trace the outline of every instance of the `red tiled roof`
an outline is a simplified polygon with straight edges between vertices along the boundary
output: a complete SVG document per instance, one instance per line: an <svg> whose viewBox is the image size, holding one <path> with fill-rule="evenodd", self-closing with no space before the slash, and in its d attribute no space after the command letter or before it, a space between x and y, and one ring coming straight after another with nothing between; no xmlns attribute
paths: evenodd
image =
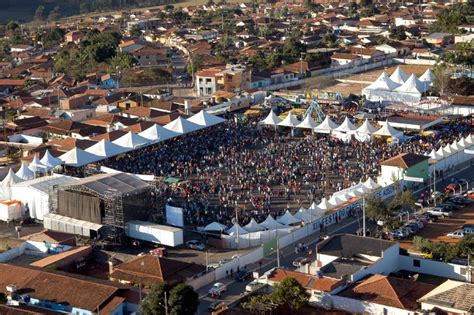
<svg viewBox="0 0 474 315"><path fill-rule="evenodd" d="M270 274L268 280L276 282L280 282L286 278L289 277L293 278L299 282L305 288L319 291L330 292L344 283L344 280L339 279L335 279L328 277L320 277L304 273L277 268L275 271Z"/></svg>

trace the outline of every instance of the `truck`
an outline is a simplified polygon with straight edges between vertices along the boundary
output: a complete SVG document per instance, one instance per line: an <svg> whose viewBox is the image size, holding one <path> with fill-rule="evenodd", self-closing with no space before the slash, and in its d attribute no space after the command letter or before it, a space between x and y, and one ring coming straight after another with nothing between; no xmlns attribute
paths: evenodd
<svg viewBox="0 0 474 315"><path fill-rule="evenodd" d="M128 221L125 228L125 235L131 238L142 241L173 247L183 244L183 230L180 228L148 222L135 220L137 221Z"/></svg>

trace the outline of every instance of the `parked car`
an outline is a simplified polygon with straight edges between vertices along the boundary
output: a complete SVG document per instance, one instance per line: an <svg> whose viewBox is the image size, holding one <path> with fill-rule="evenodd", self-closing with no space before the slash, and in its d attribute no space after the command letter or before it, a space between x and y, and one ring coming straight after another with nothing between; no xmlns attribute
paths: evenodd
<svg viewBox="0 0 474 315"><path fill-rule="evenodd" d="M309 258L303 257L299 257L295 259L292 264L294 267L299 268L299 267L307 264L310 263L311 260Z"/></svg>
<svg viewBox="0 0 474 315"><path fill-rule="evenodd" d="M403 229L395 229L397 230L393 230L390 234L392 238L397 239L403 239L409 236L409 232L407 230Z"/></svg>
<svg viewBox="0 0 474 315"><path fill-rule="evenodd" d="M455 203L448 200L449 201L444 201L441 205L448 207L446 208L451 208L451 210L459 210L459 205L455 204Z"/></svg>
<svg viewBox="0 0 474 315"><path fill-rule="evenodd" d="M250 292L254 291L264 285L262 284L257 282L257 280L253 280L246 285L245 290L246 292Z"/></svg>
<svg viewBox="0 0 474 315"><path fill-rule="evenodd" d="M158 247L158 248L150 250L149 253L152 255L160 257L164 257L168 256L168 252L166 248L162 247Z"/></svg>
<svg viewBox="0 0 474 315"><path fill-rule="evenodd" d="M418 233L419 229L418 225L413 223L414 224L407 224L403 226L403 228L408 229L411 235L413 235L417 233Z"/></svg>
<svg viewBox="0 0 474 315"><path fill-rule="evenodd" d="M209 289L208 293L212 296L221 296L221 294L227 290L227 288L225 284L220 282L217 282Z"/></svg>
<svg viewBox="0 0 474 315"><path fill-rule="evenodd" d="M250 271L246 270L241 270L235 274L235 280L237 281L241 281L241 282L247 279L251 278L252 274Z"/></svg>
<svg viewBox="0 0 474 315"><path fill-rule="evenodd" d="M204 250L206 247L207 246L203 243L196 240L191 240L186 242L186 246L191 249L200 250Z"/></svg>
<svg viewBox="0 0 474 315"><path fill-rule="evenodd" d="M465 195L465 197L466 197L471 200L474 200L474 190L472 190L468 191Z"/></svg>
<svg viewBox="0 0 474 315"><path fill-rule="evenodd" d="M225 302L221 301L216 301L212 303L208 306L208 311L212 313L213 312L220 310L226 307L227 306Z"/></svg>
<svg viewBox="0 0 474 315"><path fill-rule="evenodd" d="M462 238L467 234L462 230L456 230L456 231L448 233L447 236L450 238Z"/></svg>
<svg viewBox="0 0 474 315"><path fill-rule="evenodd" d="M435 216L442 217L450 217L452 214L452 212L447 209L443 207L435 207L427 211L429 213Z"/></svg>
<svg viewBox="0 0 474 315"><path fill-rule="evenodd" d="M450 199L450 201L455 203L459 205L469 205L474 204L474 200L468 198L464 196L459 195Z"/></svg>

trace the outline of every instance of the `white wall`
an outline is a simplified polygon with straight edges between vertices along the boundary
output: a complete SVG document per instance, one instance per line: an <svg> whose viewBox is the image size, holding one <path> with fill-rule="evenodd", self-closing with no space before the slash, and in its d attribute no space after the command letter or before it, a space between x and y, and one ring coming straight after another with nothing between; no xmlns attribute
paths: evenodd
<svg viewBox="0 0 474 315"><path fill-rule="evenodd" d="M382 257L377 261L365 269L360 270L355 273L350 277L353 282L357 281L370 274L382 274L387 275L394 271L394 267L398 265L399 251L399 244L397 243L392 246L383 252Z"/></svg>
<svg viewBox="0 0 474 315"><path fill-rule="evenodd" d="M416 257L399 255L398 264L398 270L405 270L409 271L429 274L461 281L466 281L468 275L466 266L452 264L431 260ZM413 261L417 259L420 263L420 267L415 267Z"/></svg>
<svg viewBox="0 0 474 315"><path fill-rule="evenodd" d="M0 254L0 263L4 263L13 259L24 254L26 246L26 242L24 242L15 247L1 253Z"/></svg>

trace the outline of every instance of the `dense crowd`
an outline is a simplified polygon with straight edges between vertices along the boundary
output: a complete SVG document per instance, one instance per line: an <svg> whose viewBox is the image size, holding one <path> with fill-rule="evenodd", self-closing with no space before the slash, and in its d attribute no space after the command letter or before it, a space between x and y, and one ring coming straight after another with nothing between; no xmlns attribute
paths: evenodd
<svg viewBox="0 0 474 315"><path fill-rule="evenodd" d="M128 153L108 163L109 167L132 173L143 174L153 174L162 178L177 177L185 181L177 185L161 185L161 192L165 199L184 208L188 223L200 225L216 220L229 225L238 214L240 224L247 224L252 217L261 222L268 214L279 216L287 209L295 210L301 207L308 207L312 201L317 201L370 176L374 178L379 174L379 162L403 152L426 154L446 143L451 142L464 132L469 130L468 124L462 121L452 122L437 130L436 136L417 136L402 144L388 144L383 138L370 143L363 143L355 140L347 144L326 135L302 135L292 138L288 130L275 130L271 128L260 127L255 120L250 119L244 123L231 120L224 124L183 137Z"/></svg>

